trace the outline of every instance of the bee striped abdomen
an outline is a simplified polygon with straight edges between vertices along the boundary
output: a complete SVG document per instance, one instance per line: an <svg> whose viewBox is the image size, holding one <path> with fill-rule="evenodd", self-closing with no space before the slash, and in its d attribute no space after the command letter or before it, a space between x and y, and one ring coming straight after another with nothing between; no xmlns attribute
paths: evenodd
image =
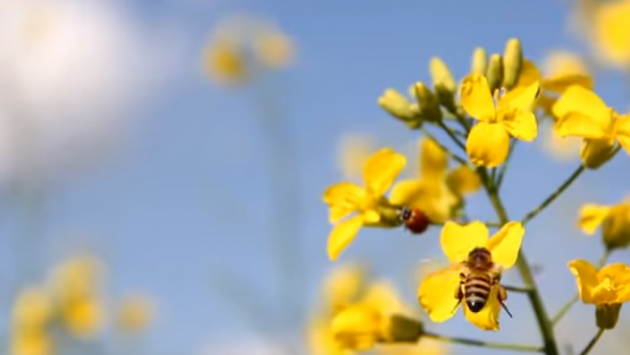
<svg viewBox="0 0 630 355"><path fill-rule="evenodd" d="M477 274L470 274L466 280L464 287L464 294L467 306L473 313L477 313L483 309L489 297L491 289L491 280L489 276Z"/></svg>

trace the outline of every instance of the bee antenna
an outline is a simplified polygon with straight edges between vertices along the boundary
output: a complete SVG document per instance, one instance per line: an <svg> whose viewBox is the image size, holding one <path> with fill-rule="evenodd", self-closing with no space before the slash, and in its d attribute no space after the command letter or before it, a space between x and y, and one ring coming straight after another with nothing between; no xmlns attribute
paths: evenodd
<svg viewBox="0 0 630 355"><path fill-rule="evenodd" d="M502 307L506 312L509 316L510 318L514 318L513 317L511 313L505 304L506 303L500 302Z"/></svg>

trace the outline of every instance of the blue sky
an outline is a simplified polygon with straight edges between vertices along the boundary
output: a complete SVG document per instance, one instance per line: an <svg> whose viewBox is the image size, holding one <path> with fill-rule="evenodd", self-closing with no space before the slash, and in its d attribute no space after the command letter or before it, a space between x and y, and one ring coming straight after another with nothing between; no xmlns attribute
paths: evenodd
<svg viewBox="0 0 630 355"><path fill-rule="evenodd" d="M49 261L82 246L99 251L109 264L112 295L139 288L155 296L160 308L159 320L148 336L148 346L157 354L197 354L209 344L252 337L255 331L218 292L213 280L218 273L242 276L251 293L245 296L263 304L256 309L278 313L288 305L306 312L316 299L319 281L332 266L324 252L329 227L321 193L325 187L341 178L335 162L337 140L347 132L372 133L384 144L400 147L419 137L385 114L375 102L388 86L403 91L416 80L429 82L428 63L431 56L440 56L459 78L467 72L472 51L477 45L500 54L508 37L521 37L527 57L539 61L548 51L559 48L582 51L586 48L564 31L568 7L561 1L502 2L404 1L339 2L158 0L133 0L129 9L140 21L166 27L182 38L176 50L184 49L178 72L160 96L150 101L121 159L95 174L84 175L52 190L46 205L46 226L42 252ZM200 73L200 53L210 28L223 16L244 13L272 19L296 41L298 58L294 66L276 78L294 145L290 149L298 159L297 202L282 207L285 220L300 222L292 231L300 263L288 269L298 275L288 294L282 291L270 242L273 214L267 179L265 128L258 118L249 93L223 90L214 86ZM565 266L567 261L578 257L596 261L602 251L597 238L587 239L573 225L580 202L614 203L630 191L628 157L622 154L598 172L588 172L557 204L529 225L524 247L531 261L545 265L540 282L548 309L553 313L574 293L574 280ZM421 260L440 254L437 229L415 238L398 231L364 230L338 262L363 258L373 263L379 275L399 282L403 294L413 303L417 281L409 281L414 266ZM503 195L514 219L519 218L545 198L578 164L553 161L535 144L521 144L508 174ZM516 294L510 301L514 319L504 318L500 334L482 334L460 318L433 328L449 334L467 334L497 341L539 342L537 332L523 329L535 326L526 301ZM619 73L605 72L598 76L597 89L603 98L622 111L627 108L628 87ZM469 200L469 216L492 220L492 212L482 192ZM263 322L277 338L303 325L274 319ZM572 315L585 317L587 325L592 310L580 306ZM461 348L458 354L482 354L478 349ZM612 259L630 261L624 250Z"/></svg>

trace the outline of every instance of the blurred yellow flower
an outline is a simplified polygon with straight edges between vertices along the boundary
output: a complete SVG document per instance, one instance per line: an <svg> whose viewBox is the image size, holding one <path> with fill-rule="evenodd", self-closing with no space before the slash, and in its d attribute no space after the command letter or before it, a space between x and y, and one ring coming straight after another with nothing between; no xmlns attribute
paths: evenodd
<svg viewBox="0 0 630 355"><path fill-rule="evenodd" d="M338 144L337 155L337 164L343 175L347 179L352 180L360 178L362 173L363 167L370 156L375 150L375 144L374 139L370 134L350 133L343 135Z"/></svg>
<svg viewBox="0 0 630 355"><path fill-rule="evenodd" d="M490 238L488 229L483 223L476 221L463 226L448 220L444 226L440 236L442 248L452 266L436 271L422 280L418 290L418 300L433 322L441 323L453 317L460 305L454 294L460 287L460 264L465 261L472 250L476 248L487 248L492 255L493 262L501 266L503 270L511 268L517 260L525 230L520 222L509 222ZM491 291L486 306L476 314L464 306L464 313L467 319L482 330L499 330L499 324L498 319L501 307L497 294L498 290L495 286Z"/></svg>
<svg viewBox="0 0 630 355"><path fill-rule="evenodd" d="M381 345L375 348L376 354L381 355L445 355L449 353L448 348L443 342L439 342L431 339L422 339L418 344L404 344Z"/></svg>
<svg viewBox="0 0 630 355"><path fill-rule="evenodd" d="M207 46L204 52L203 63L204 69L207 75L217 82L223 84L234 84L241 83L247 80L249 75L245 59L238 44L229 39L216 39Z"/></svg>
<svg viewBox="0 0 630 355"><path fill-rule="evenodd" d="M595 204L586 204L580 209L578 224L582 231L590 235L592 235L601 225L602 229L602 237L606 246L610 249L627 247L630 243L630 198L618 204L606 206Z"/></svg>
<svg viewBox="0 0 630 355"><path fill-rule="evenodd" d="M610 1L599 4L595 12L594 25L593 42L596 54L609 63L627 69L630 64L630 0L617 0L615 1Z"/></svg>
<svg viewBox="0 0 630 355"><path fill-rule="evenodd" d="M326 277L322 285L322 294L324 301L333 311L353 302L362 292L365 286L367 274L366 266L358 263L348 263L334 268Z"/></svg>
<svg viewBox="0 0 630 355"><path fill-rule="evenodd" d="M606 329L610 329L614 328L618 320L621 304L630 301L630 267L622 263L615 263L606 266L599 271L590 263L586 260L576 259L568 263L568 267L576 278L577 288L581 299L583 303L596 305L596 311L597 325L601 328Z"/></svg>
<svg viewBox="0 0 630 355"><path fill-rule="evenodd" d="M545 130L543 144L544 144L543 148L553 157L561 161L571 161L579 157L581 139L576 137L561 137L556 130L555 124Z"/></svg>
<svg viewBox="0 0 630 355"><path fill-rule="evenodd" d="M19 328L40 329L46 327L53 316L54 310L50 294L44 288L36 287L30 287L21 291L18 295L12 311L12 327Z"/></svg>
<svg viewBox="0 0 630 355"><path fill-rule="evenodd" d="M53 345L51 337L43 330L35 329L30 330L20 330L12 333L10 339L10 355L49 355L53 354Z"/></svg>
<svg viewBox="0 0 630 355"><path fill-rule="evenodd" d="M329 221L335 225L328 239L328 255L331 260L335 260L339 255L354 239L363 225L378 225L381 220L381 215L378 211L378 207L382 203L383 197L405 165L406 161L405 157L397 153L392 148L383 148L371 156L365 164L363 176L365 188L349 182L343 182L332 185L323 193L323 201L329 205ZM355 212L354 216L347 218Z"/></svg>
<svg viewBox="0 0 630 355"><path fill-rule="evenodd" d="M255 54L262 65L272 68L283 68L291 64L294 55L293 44L289 37L285 34L278 31L265 31L258 34L255 40L254 45Z"/></svg>
<svg viewBox="0 0 630 355"><path fill-rule="evenodd" d="M468 114L479 121L471 130L466 143L466 151L472 163L479 166L494 167L501 165L505 160L509 150L510 136L525 141L533 141L537 135L537 124L535 115L531 111L539 91L539 85L537 81L528 86L525 90L514 90L499 98L496 93L494 100L487 80L483 75L473 74L465 78L461 87L461 100L464 108Z"/></svg>
<svg viewBox="0 0 630 355"><path fill-rule="evenodd" d="M390 195L390 200L393 204L406 206L418 209L427 215L432 222L442 223L452 217L456 208L460 207L463 202L463 195L477 191L481 186L481 182L477 173L465 166L460 166L448 172L448 154L432 139L424 138L419 141L419 174L416 178L403 180L395 184Z"/></svg>
<svg viewBox="0 0 630 355"><path fill-rule="evenodd" d="M556 126L558 134L563 137L572 136L584 138L580 152L580 156L585 167L592 169L597 169L611 158L617 141L630 155L630 117L626 115L621 115L610 108L593 92L579 86L571 86L553 106L552 110L558 119Z"/></svg>
<svg viewBox="0 0 630 355"><path fill-rule="evenodd" d="M92 338L100 331L103 321L104 311L100 300L92 297L79 299L61 305L60 314L62 320L68 331L74 336L80 338Z"/></svg>
<svg viewBox="0 0 630 355"><path fill-rule="evenodd" d="M313 355L350 355L356 352L352 350L343 348L340 344L337 343L331 329L331 321L330 317L324 315L320 315L313 318L309 323L307 329L307 341L309 349L309 353Z"/></svg>
<svg viewBox="0 0 630 355"><path fill-rule="evenodd" d="M152 301L148 297L140 295L131 295L123 299L120 303L117 316L117 324L120 329L127 332L139 332L144 330L149 326L153 319L154 313L154 307Z"/></svg>

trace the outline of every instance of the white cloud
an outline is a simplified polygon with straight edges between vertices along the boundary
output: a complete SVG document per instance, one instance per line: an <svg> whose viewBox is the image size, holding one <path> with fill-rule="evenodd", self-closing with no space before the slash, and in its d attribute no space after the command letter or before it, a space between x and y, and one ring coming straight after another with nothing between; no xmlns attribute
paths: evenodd
<svg viewBox="0 0 630 355"><path fill-rule="evenodd" d="M54 176L78 165L92 162L101 153L118 144L116 140L124 130L138 105L163 82L166 65L163 49L164 42L157 38L149 28L143 28L139 21L132 19L109 1L75 0L0 0L0 183L22 178L24 174Z"/></svg>

